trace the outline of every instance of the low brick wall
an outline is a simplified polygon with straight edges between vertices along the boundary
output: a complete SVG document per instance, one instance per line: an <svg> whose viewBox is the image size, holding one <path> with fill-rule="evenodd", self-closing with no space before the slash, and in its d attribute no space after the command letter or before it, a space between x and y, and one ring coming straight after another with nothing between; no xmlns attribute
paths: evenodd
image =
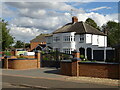
<svg viewBox="0 0 120 90"><path fill-rule="evenodd" d="M79 65L79 76L95 77L102 78L111 78L115 79L119 78L119 71L120 69L119 64L113 63L86 63L80 62Z"/></svg>
<svg viewBox="0 0 120 90"><path fill-rule="evenodd" d="M8 69L28 69L37 68L37 59L8 59Z"/></svg>
<svg viewBox="0 0 120 90"><path fill-rule="evenodd" d="M35 56L25 56L23 57L30 58L35 58Z"/></svg>
<svg viewBox="0 0 120 90"><path fill-rule="evenodd" d="M60 65L60 73L64 75L67 75L72 76L72 62L70 61L66 62L61 62Z"/></svg>
<svg viewBox="0 0 120 90"><path fill-rule="evenodd" d="M116 79L120 78L119 71L120 73L120 64L116 63L103 63L87 62L76 62L78 61L74 62L66 61L67 62L62 61L60 65L60 68L61 74L72 76L81 76L92 77L105 78L109 78Z"/></svg>

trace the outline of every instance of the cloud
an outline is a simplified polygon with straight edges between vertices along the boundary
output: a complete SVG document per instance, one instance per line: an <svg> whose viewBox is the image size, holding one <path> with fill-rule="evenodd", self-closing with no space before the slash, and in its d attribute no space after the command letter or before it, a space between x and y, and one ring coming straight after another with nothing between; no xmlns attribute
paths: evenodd
<svg viewBox="0 0 120 90"><path fill-rule="evenodd" d="M36 9L52 9L57 10L68 11L72 9L76 9L75 8L71 6L66 4L67 3L59 2L37 2L39 3L35 2L6 2L7 5L11 5L9 6L15 7L20 9L21 8L26 9L24 8L34 9L38 8Z"/></svg>
<svg viewBox="0 0 120 90"><path fill-rule="evenodd" d="M111 14L105 15L97 13L91 12L90 13L80 14L77 15L77 16L80 21L84 21L88 18L92 18L98 25L98 26L102 26L102 25L107 23L109 21L114 21L118 22L118 14Z"/></svg>
<svg viewBox="0 0 120 90"><path fill-rule="evenodd" d="M73 13L73 15L77 16L80 22L81 21L85 21L88 17L93 19L99 26L101 26L106 23L106 22L110 20L114 20L117 21L118 19L116 18L117 14L105 15L97 13L92 12L88 13L87 14L83 8L76 8L73 6L69 4L61 2L41 2L10 2L8 3L9 2L5 3L5 6L7 10L4 12L3 12L6 17L12 17L12 21L11 19L9 22L10 33L17 39L15 40L20 40L28 42L35 37L35 36L40 34L41 33L50 33L57 29L58 28L72 21L70 12L72 8L74 10ZM15 10L15 11L11 9L9 8L14 8ZM101 9L103 9L102 7Z"/></svg>
<svg viewBox="0 0 120 90"><path fill-rule="evenodd" d="M16 16L18 13L16 11L16 13L13 11L8 8L10 7L7 7L3 2L1 6L0 4L1 10L0 8L1 11L0 12L2 12L2 17L7 18L11 17L11 18Z"/></svg>
<svg viewBox="0 0 120 90"><path fill-rule="evenodd" d="M10 30L10 34L15 37L15 40L19 40L23 41L28 42L32 39L36 37L34 36L41 34L39 33L43 33L39 31L39 29L34 28L30 28L20 27L13 25L11 25L9 26Z"/></svg>
<svg viewBox="0 0 120 90"><path fill-rule="evenodd" d="M97 11L103 9L111 9L111 7L102 6L104 7L99 7L89 10L92 11Z"/></svg>

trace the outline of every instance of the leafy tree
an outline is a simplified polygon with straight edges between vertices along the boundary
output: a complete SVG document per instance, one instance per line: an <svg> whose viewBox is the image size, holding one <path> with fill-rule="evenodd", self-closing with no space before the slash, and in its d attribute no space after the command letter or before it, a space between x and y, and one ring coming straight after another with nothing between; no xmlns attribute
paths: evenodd
<svg viewBox="0 0 120 90"><path fill-rule="evenodd" d="M86 19L85 23L86 23L99 30L100 30L100 27L96 25L98 24L93 20L94 19L89 18L87 19Z"/></svg>
<svg viewBox="0 0 120 90"><path fill-rule="evenodd" d="M30 48L30 43L25 43L25 48Z"/></svg>
<svg viewBox="0 0 120 90"><path fill-rule="evenodd" d="M15 43L14 47L17 48L23 48L24 46L24 42L23 42L19 40Z"/></svg>
<svg viewBox="0 0 120 90"><path fill-rule="evenodd" d="M107 24L102 26L103 30L103 31L107 31L108 38L107 42L108 40L107 44L108 42L108 46L112 46L120 43L120 28L119 30L120 26L120 23L119 23L112 21L108 21Z"/></svg>
<svg viewBox="0 0 120 90"><path fill-rule="evenodd" d="M7 25L9 24L2 19L0 19L0 37L3 37L0 39L0 45L2 45L2 49L4 51L5 49L9 48L10 46L14 41L13 37L10 35L10 33L9 33L10 29L7 28ZM1 46L0 47L1 47Z"/></svg>

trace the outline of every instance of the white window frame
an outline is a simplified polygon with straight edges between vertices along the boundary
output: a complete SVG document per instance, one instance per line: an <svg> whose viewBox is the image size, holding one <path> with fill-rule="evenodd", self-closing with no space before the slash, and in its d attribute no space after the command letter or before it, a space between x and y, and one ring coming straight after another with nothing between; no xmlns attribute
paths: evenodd
<svg viewBox="0 0 120 90"><path fill-rule="evenodd" d="M85 38L83 34L81 34L79 39L80 43L84 43Z"/></svg>

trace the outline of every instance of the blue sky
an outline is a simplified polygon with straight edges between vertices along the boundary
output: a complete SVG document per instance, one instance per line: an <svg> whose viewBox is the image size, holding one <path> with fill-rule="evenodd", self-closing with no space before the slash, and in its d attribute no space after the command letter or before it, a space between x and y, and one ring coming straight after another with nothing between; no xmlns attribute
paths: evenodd
<svg viewBox="0 0 120 90"><path fill-rule="evenodd" d="M112 7L109 9L101 9L93 12L104 14L107 14L118 13L118 2L94 2L86 3L82 3L82 5L79 1L76 5L76 2L69 2L66 4L69 4L77 8L81 8L85 9L86 12L91 12L89 10L100 7Z"/></svg>
<svg viewBox="0 0 120 90"><path fill-rule="evenodd" d="M28 42L35 37L35 36L40 34L41 33L52 33L53 31L67 23L71 22L71 9L73 10L72 14L73 16L77 16L79 21L84 21L88 18L92 18L98 25L99 26L101 26L111 20L114 21L118 22L118 3L116 2L89 2L85 3L77 2L33 2L6 2L2 4L2 18L4 18L9 23L10 33L14 36L16 40L20 40Z"/></svg>

